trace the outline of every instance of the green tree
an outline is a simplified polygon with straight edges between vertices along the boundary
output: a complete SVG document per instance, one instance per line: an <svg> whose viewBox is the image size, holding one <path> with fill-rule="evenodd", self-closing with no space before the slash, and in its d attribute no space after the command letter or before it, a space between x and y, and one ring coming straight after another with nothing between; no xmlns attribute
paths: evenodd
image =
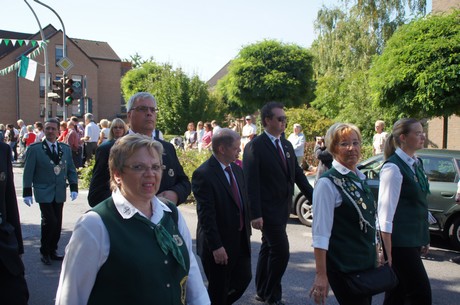
<svg viewBox="0 0 460 305"><path fill-rule="evenodd" d="M200 120L222 119L226 110L222 102L217 98L209 94L207 85L196 76L189 77L180 69L173 69L171 65L167 64L158 64L151 61L146 61L139 68L131 70L124 76L121 83L124 96L126 100L135 93L141 91L149 92L153 94L157 100L160 111L158 118L157 125L159 129L168 134L184 134L187 124L192 121L196 122Z"/></svg>
<svg viewBox="0 0 460 305"><path fill-rule="evenodd" d="M264 40L244 47L230 64L228 73L218 84L217 89L226 101L230 109L245 107L246 113L251 113L267 102L273 100L281 101L287 106L292 107L307 104L312 98L312 57L306 49L293 44L287 44L272 40Z"/></svg>
<svg viewBox="0 0 460 305"><path fill-rule="evenodd" d="M382 55L377 57L370 71L371 75L371 86L377 106L391 109L398 113L398 117L404 117L409 116L423 118L431 118L437 116L443 116L447 117L453 114L460 114L459 102L460 98L460 11L458 10L446 15L434 15L419 19L399 28L388 42Z"/></svg>

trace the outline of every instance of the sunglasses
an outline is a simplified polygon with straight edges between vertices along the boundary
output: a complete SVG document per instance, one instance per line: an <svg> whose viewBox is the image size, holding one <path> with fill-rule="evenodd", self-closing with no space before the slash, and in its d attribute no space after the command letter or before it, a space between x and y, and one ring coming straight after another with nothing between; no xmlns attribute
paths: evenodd
<svg viewBox="0 0 460 305"><path fill-rule="evenodd" d="M278 122L287 122L287 117L285 116L281 116L276 118Z"/></svg>

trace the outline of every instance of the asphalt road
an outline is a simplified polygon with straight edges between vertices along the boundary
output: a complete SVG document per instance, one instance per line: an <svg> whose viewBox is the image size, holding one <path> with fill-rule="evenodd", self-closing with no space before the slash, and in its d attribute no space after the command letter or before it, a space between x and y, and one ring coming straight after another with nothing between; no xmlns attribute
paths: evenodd
<svg viewBox="0 0 460 305"><path fill-rule="evenodd" d="M18 197L25 248L23 258L26 268L26 277L30 292L30 298L29 305L53 305L58 282L60 270L60 262L55 262L50 266L46 266L41 263L39 254L40 238L40 212L38 204L34 203L30 208L22 202L22 168L14 168L15 182ZM315 270L314 258L311 245L311 229L300 224L296 218L292 215L287 228L290 241L290 263L283 279L283 299L288 305L313 304L308 296L308 292L313 282ZM460 253L450 250L443 240L433 237L432 242L432 247L428 256L423 260L431 281L433 298L433 305L449 305L460 304L460 266L448 260ZM89 207L86 200L88 190L80 190L77 200L65 203L62 235L58 252L62 253L71 235L75 222ZM194 205L181 205L180 209L186 220L193 237L196 231L196 214ZM243 305L262 304L254 299L255 293L253 280L244 295L236 304ZM253 278L255 273L255 266L260 245L260 232L253 229L252 244ZM328 305L338 304L331 291L327 301ZM373 304L382 304L382 294L373 298Z"/></svg>

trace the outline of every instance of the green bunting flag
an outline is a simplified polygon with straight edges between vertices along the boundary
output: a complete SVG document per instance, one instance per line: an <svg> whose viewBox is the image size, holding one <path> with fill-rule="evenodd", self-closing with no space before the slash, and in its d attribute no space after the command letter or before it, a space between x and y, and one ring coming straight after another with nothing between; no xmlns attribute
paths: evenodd
<svg viewBox="0 0 460 305"><path fill-rule="evenodd" d="M33 81L35 77L37 65L38 63L32 59L38 56L47 43L47 42L39 40L40 41L30 40L22 40L22 42L19 40L15 40L14 44L17 43L21 45L21 43L28 45L31 43L33 47L39 46L32 51L27 55L26 60L21 63L22 59L9 66L0 70L0 76L3 76L21 68L21 64L25 65L25 61L29 60L27 64L27 68L24 67L25 71L24 78L29 72L29 76L25 78ZM4 42L7 46L10 42L13 44L12 40L8 39L0 38L0 45ZM18 72L18 76L22 77L20 73Z"/></svg>

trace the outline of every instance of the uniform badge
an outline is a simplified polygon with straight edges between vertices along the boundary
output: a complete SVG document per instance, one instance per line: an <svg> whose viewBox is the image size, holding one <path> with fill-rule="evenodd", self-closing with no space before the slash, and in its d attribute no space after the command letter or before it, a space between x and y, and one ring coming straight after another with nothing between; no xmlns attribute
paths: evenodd
<svg viewBox="0 0 460 305"><path fill-rule="evenodd" d="M55 175L58 176L60 174L61 170L61 166L57 165L55 167L54 165L54 169L53 167Z"/></svg>
<svg viewBox="0 0 460 305"><path fill-rule="evenodd" d="M288 152L286 152L286 158L290 158L290 153Z"/></svg>
<svg viewBox="0 0 460 305"><path fill-rule="evenodd" d="M183 241L181 237L178 235L173 235L173 238L177 246L179 246L179 247L183 245Z"/></svg>
<svg viewBox="0 0 460 305"><path fill-rule="evenodd" d="M0 175L0 181L5 181L6 179L6 173L5 172L1 172Z"/></svg>
<svg viewBox="0 0 460 305"><path fill-rule="evenodd" d="M173 169L171 167L168 171L168 175L171 177L174 177L175 174Z"/></svg>

